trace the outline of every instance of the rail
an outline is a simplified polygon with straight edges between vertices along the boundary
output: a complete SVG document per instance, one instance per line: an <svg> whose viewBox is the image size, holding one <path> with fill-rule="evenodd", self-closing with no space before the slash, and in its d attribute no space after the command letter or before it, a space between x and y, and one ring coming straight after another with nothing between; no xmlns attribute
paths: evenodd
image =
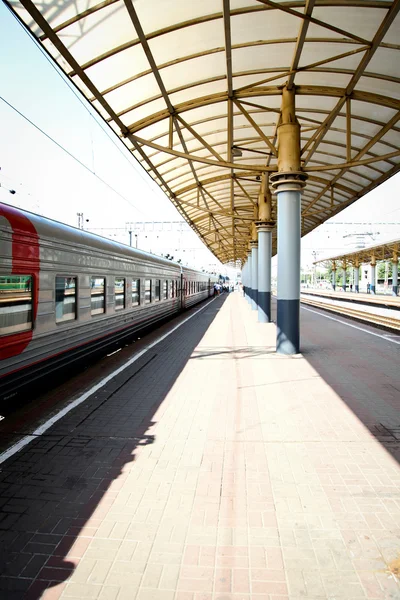
<svg viewBox="0 0 400 600"><path fill-rule="evenodd" d="M379 315L365 311L343 306L337 306L328 304L322 301L318 301L313 299L305 298L301 295L301 303L306 304L332 312L353 318L357 320L380 326L386 329L392 330L400 332L400 319L392 317Z"/></svg>

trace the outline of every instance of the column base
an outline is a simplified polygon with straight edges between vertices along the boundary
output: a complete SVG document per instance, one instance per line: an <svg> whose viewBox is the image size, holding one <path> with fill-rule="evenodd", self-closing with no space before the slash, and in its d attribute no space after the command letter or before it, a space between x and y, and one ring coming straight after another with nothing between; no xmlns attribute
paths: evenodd
<svg viewBox="0 0 400 600"><path fill-rule="evenodd" d="M371 294L375 294L376 292L376 287L371 285L370 291L371 289Z"/></svg>
<svg viewBox="0 0 400 600"><path fill-rule="evenodd" d="M355 293L359 293L359 287L357 284L355 287Z"/></svg>
<svg viewBox="0 0 400 600"><path fill-rule="evenodd" d="M397 296L398 292L398 286L392 286L392 294L393 296Z"/></svg>
<svg viewBox="0 0 400 600"><path fill-rule="evenodd" d="M271 292L264 292L258 291L258 321L263 323L267 323L271 322Z"/></svg>
<svg viewBox="0 0 400 600"><path fill-rule="evenodd" d="M251 305L252 310L257 310L258 308L258 290L253 290L253 293Z"/></svg>
<svg viewBox="0 0 400 600"><path fill-rule="evenodd" d="M300 299L288 300L283 300L278 298L277 305L277 353L279 354L290 355L299 353L300 349L300 326L299 322L300 318Z"/></svg>

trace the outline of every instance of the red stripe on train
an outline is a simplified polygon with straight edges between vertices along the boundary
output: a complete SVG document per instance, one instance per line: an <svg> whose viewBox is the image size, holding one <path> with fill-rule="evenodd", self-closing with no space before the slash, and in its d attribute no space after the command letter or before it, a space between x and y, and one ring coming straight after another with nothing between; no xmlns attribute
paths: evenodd
<svg viewBox="0 0 400 600"><path fill-rule="evenodd" d="M32 290L33 295L32 316L33 322L35 322L38 307L39 291L40 254L39 241L39 237L34 226L28 218L15 208L2 204L0 207L0 216L5 217L10 224L12 231L12 269L11 274L16 275L33 275ZM23 352L32 340L33 330L31 330L7 336L7 346L0 349L0 361L15 356Z"/></svg>

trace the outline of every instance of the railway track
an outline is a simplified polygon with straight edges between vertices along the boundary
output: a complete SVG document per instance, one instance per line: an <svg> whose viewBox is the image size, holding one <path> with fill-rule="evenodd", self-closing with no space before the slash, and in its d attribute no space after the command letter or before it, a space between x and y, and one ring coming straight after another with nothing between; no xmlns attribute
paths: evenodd
<svg viewBox="0 0 400 600"><path fill-rule="evenodd" d="M400 332L400 319L392 317L384 316L371 313L353 308L342 306L335 306L324 302L302 297L301 295L301 303L316 307L317 308L321 308L328 311L355 319L364 322L388 329L394 331Z"/></svg>

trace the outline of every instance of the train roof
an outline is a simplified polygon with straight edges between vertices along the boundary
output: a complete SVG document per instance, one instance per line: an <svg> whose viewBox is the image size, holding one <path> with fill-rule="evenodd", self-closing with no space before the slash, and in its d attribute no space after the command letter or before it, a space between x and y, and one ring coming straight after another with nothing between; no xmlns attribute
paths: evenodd
<svg viewBox="0 0 400 600"><path fill-rule="evenodd" d="M109 252L113 252L134 258L150 261L166 267L176 267L177 270L181 270L208 275L208 274L188 267L184 267L179 263L132 247L95 234L25 210L0 201L0 214L7 218L19 213L27 218L34 226L39 236L46 235L71 244L82 244L94 247L100 250ZM20 231L24 232L22 226Z"/></svg>

